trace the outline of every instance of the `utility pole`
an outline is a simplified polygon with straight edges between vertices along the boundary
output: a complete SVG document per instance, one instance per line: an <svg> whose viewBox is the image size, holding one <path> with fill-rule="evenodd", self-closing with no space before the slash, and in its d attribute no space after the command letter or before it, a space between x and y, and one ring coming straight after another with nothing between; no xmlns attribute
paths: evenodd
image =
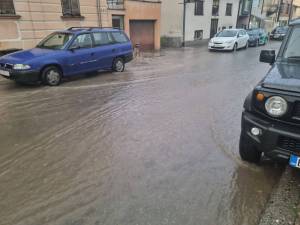
<svg viewBox="0 0 300 225"><path fill-rule="evenodd" d="M251 17L253 5L253 0L251 2L251 6L249 15L248 28L249 30L250 27Z"/></svg>
<svg viewBox="0 0 300 225"><path fill-rule="evenodd" d="M275 21L279 22L281 10L282 2L282 0L279 0L278 12L277 16L277 20Z"/></svg>
<svg viewBox="0 0 300 225"><path fill-rule="evenodd" d="M288 25L291 19L292 19L293 13L293 6L294 0L292 0L291 3L289 11L289 14Z"/></svg>
<svg viewBox="0 0 300 225"><path fill-rule="evenodd" d="M183 41L182 46L185 47L185 28L186 24L185 26L186 20L186 0L183 0Z"/></svg>

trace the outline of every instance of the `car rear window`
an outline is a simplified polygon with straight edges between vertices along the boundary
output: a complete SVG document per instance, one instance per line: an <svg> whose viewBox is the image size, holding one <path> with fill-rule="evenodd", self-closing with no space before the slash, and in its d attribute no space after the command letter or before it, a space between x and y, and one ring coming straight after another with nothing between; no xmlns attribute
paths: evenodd
<svg viewBox="0 0 300 225"><path fill-rule="evenodd" d="M100 32L96 33L93 33L95 44L95 46L98 46L112 44L113 42L113 41L110 35L108 34L110 33L104 32Z"/></svg>
<svg viewBox="0 0 300 225"><path fill-rule="evenodd" d="M122 32L112 32L112 35L114 39L117 43L123 43L128 42L128 40L124 33Z"/></svg>

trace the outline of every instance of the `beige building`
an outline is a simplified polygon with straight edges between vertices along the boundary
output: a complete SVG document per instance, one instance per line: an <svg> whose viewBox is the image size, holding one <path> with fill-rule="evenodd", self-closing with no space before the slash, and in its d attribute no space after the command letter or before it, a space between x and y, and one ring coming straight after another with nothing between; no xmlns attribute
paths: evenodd
<svg viewBox="0 0 300 225"><path fill-rule="evenodd" d="M124 29L131 38L134 44L139 44L142 48L149 49L160 49L160 25L161 3L157 0L64 0L0 0L0 50L11 49L25 49L34 47L40 40L53 31L65 29L72 26L85 26L118 27Z"/></svg>

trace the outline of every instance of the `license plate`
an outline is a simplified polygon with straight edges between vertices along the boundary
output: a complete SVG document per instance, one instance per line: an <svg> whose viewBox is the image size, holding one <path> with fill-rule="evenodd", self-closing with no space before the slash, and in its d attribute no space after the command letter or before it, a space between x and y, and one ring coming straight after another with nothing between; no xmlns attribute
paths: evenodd
<svg viewBox="0 0 300 225"><path fill-rule="evenodd" d="M300 157L293 155L291 155L290 158L289 165L293 167L300 168Z"/></svg>
<svg viewBox="0 0 300 225"><path fill-rule="evenodd" d="M279 38L281 36L279 35L274 35L274 38Z"/></svg>
<svg viewBox="0 0 300 225"><path fill-rule="evenodd" d="M6 76L9 77L10 75L9 71L0 70L0 75Z"/></svg>

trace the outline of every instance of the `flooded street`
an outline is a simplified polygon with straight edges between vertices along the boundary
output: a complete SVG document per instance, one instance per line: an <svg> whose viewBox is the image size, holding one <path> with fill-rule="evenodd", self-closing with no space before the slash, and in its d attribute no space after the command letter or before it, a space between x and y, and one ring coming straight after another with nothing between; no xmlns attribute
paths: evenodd
<svg viewBox="0 0 300 225"><path fill-rule="evenodd" d="M278 48L281 43L273 43L269 46L242 50L235 53L221 53L207 52L206 47L169 50L130 63L124 73L101 73L97 75L89 75L65 82L60 87L30 86L20 86L11 81L0 78L0 225L181 225L245 225L253 225L257 223L273 188L279 179L284 168L265 160L258 166L242 162L239 157L238 146L240 127L240 118L244 99L254 86L265 74L270 67L266 64L258 63L259 53L262 48Z"/></svg>

